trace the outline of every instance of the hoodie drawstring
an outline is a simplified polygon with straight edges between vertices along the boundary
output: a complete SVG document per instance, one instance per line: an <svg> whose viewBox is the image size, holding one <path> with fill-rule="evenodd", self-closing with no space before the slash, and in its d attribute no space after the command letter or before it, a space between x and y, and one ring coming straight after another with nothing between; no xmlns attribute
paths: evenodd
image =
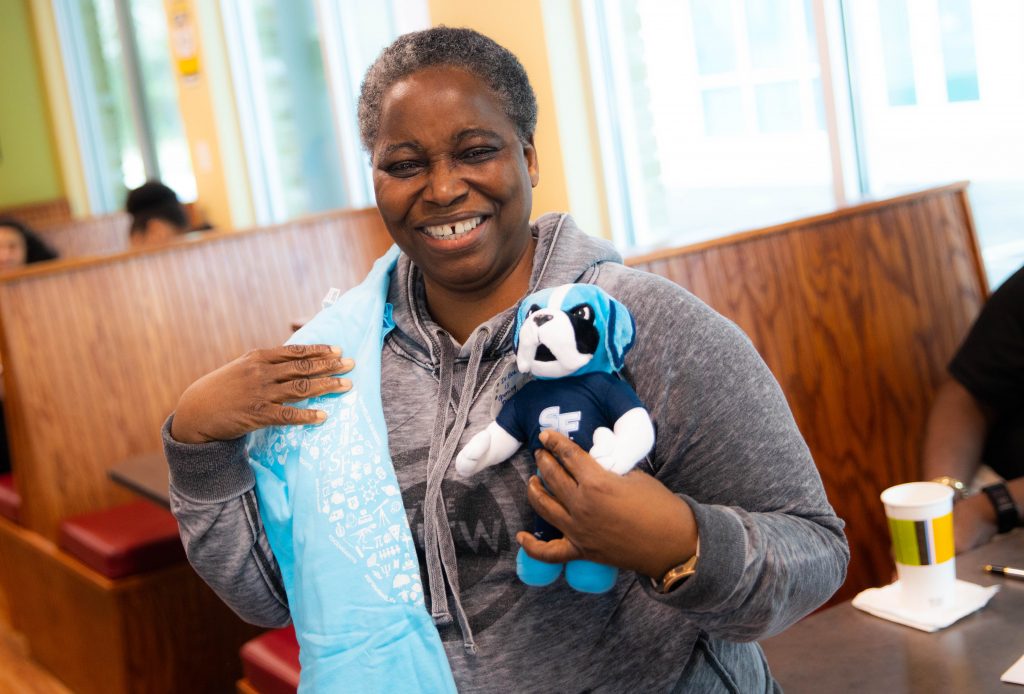
<svg viewBox="0 0 1024 694"><path fill-rule="evenodd" d="M476 647L466 613L462 605L454 542L442 491L444 477L455 456L456 450L465 429L474 398L477 377L489 336L489 330L482 328L472 346L454 421L446 437L444 432L447 416L447 403L451 400L454 388L453 369L454 361L450 339L443 331L438 331L436 345L439 349L439 363L438 406L427 466L427 484L424 501L425 539L426 558L432 617L437 625L446 625L452 622L445 586L445 577L451 589L459 625L467 652L476 653Z"/></svg>
<svg viewBox="0 0 1024 694"><path fill-rule="evenodd" d="M438 365L437 409L427 464L427 483L424 501L424 542L432 618L438 626L452 624L446 585L450 588L465 651L476 654L477 648L461 599L456 553L442 491L444 477L455 456L457 447L464 432L473 403L486 389L501 360L497 360L477 384L485 349L492 334L487 327L479 328L476 340L472 344L466 372L451 428L445 435L449 411L455 395L454 376L454 350L449 335L442 330L429 331L422 322L417 309L417 271L414 266L408 274L404 288L405 300L412 309L413 324L430 352L430 359ZM551 233L552 239L527 293L535 291L542 283L559 237L568 215L562 215ZM508 337L515 324L514 312L496 333L499 337L495 345L501 345Z"/></svg>

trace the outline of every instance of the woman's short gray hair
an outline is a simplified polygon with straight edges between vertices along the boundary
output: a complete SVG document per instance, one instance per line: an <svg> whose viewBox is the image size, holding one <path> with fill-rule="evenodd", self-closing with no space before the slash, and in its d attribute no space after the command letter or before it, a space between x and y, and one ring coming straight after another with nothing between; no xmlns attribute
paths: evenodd
<svg viewBox="0 0 1024 694"><path fill-rule="evenodd" d="M370 153L379 132L382 102L385 94L392 85L416 71L433 66L450 66L463 69L475 75L489 85L502 104L505 113L516 127L519 136L525 143L533 135L537 120L537 101L525 70L514 54L491 39L471 29L439 26L433 28L400 36L382 52L368 70L362 84L358 107L358 116L362 145Z"/></svg>

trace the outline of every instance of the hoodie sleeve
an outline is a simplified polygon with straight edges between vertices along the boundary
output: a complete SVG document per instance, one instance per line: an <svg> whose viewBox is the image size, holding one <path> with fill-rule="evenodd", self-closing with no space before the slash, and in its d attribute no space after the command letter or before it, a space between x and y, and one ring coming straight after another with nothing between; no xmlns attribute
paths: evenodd
<svg viewBox="0 0 1024 694"><path fill-rule="evenodd" d="M713 636L735 641L755 640L783 630L827 600L843 582L850 555L842 524L827 499L819 475L777 382L746 337L736 326L671 282L638 271L623 270L629 280L606 287L631 308L637 323L637 345L627 358L628 373L656 423L657 436L653 460L656 477L691 505L696 518L701 552L696 574L668 595L659 595L645 577L640 581L650 598L678 608L683 616Z"/></svg>
<svg viewBox="0 0 1024 694"><path fill-rule="evenodd" d="M180 535L190 564L223 601L245 621L264 627L280 627L288 624L291 618L278 566L272 553L259 515L255 490L255 477L248 463L244 437L230 441L201 444L184 444L174 440L169 433L173 415L165 423L162 430L163 444L170 471L170 492L171 510L178 522Z"/></svg>

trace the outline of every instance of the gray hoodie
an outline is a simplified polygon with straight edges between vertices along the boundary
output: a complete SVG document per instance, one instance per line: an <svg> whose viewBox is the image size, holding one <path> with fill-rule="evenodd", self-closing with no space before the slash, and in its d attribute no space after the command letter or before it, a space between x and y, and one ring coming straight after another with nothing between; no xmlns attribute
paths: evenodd
<svg viewBox="0 0 1024 694"><path fill-rule="evenodd" d="M662 278L625 267L608 243L586 236L566 215L545 215L533 225L538 241L529 291L576 281L595 282L625 304L636 318L637 340L623 371L649 410L658 432L654 451L639 466L691 504L697 521L701 550L697 573L668 595L655 593L648 578L621 571L615 589L603 595L580 594L561 581L545 588L527 588L515 577L516 531L533 527L524 487L535 466L524 448L510 460L463 480L455 475L453 456L495 416L495 388L513 359L511 335L514 308L493 317L459 346L428 315L419 270L403 254L388 292L396 327L385 341L382 357L382 398L391 454L420 559L428 607L435 618L460 691L645 691L758 692L776 688L756 639L779 632L824 602L843 581L849 554L841 523L828 503L817 472L778 385L743 333L682 288ZM290 616L279 574L260 522L243 440L185 446L172 440L165 424L164 441L171 472L171 501L190 561L200 574L243 619L269 627L287 624Z"/></svg>

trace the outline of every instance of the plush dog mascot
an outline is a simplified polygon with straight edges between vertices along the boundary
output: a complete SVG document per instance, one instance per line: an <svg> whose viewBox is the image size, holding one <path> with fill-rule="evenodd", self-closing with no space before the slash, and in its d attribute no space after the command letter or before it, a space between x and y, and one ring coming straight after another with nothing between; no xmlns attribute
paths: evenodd
<svg viewBox="0 0 1024 694"><path fill-rule="evenodd" d="M466 477L509 458L526 442L532 452L540 448L539 433L552 428L569 437L608 470L620 475L628 472L654 445L654 430L650 417L634 390L616 374L622 369L625 355L634 342L635 324L627 309L601 289L589 284L569 284L541 291L527 297L518 308L515 339L517 369L534 377L503 405L495 421L471 439L455 460L458 473ZM610 590L616 581L618 569L588 561L572 561L565 567L567 583L579 592L600 593ZM531 558L521 548L517 557L517 573L524 584L544 587L557 579L563 568L561 564L548 564ZM560 537L562 533L538 516L534 536L546 541Z"/></svg>

